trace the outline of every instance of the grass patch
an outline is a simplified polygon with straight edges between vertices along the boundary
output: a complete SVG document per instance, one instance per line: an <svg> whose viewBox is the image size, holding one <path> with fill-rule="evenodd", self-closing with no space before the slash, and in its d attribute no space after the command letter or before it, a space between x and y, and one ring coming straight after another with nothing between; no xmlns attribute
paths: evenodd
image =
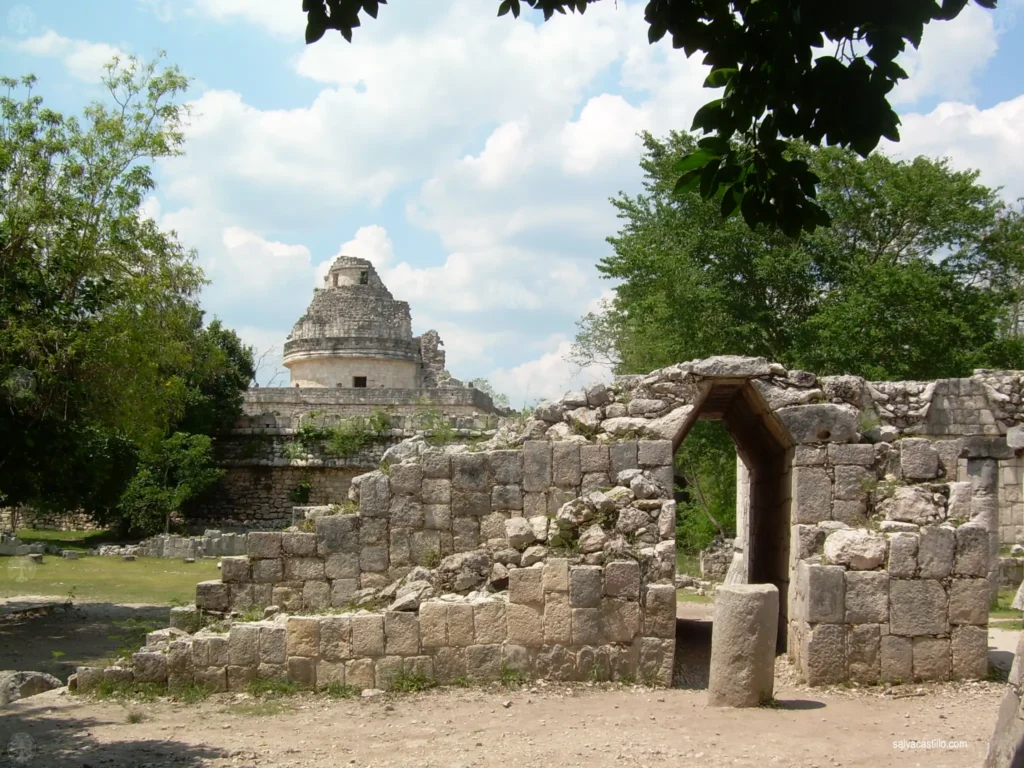
<svg viewBox="0 0 1024 768"><path fill-rule="evenodd" d="M18 529L15 534L24 543L28 544L39 543L55 545L65 549L83 551L105 544L118 544L125 541L117 536L116 532L107 530L71 531L24 529Z"/></svg>
<svg viewBox="0 0 1024 768"><path fill-rule="evenodd" d="M337 699L347 699L358 698L362 691L357 687L344 684L337 682L331 682L321 688L320 692L330 698Z"/></svg>
<svg viewBox="0 0 1024 768"><path fill-rule="evenodd" d="M289 712L293 709L292 705L279 699L267 699L256 702L236 704L228 708L228 712L231 714L254 717L271 717Z"/></svg>
<svg viewBox="0 0 1024 768"><path fill-rule="evenodd" d="M499 680L504 687L511 689L517 689L529 683L529 679L525 674L518 670L503 666L501 670Z"/></svg>
<svg viewBox="0 0 1024 768"><path fill-rule="evenodd" d="M42 564L24 568L9 567L15 556L0 557L0 597L8 598L23 595L47 595L62 596L72 594L75 599L123 604L128 603L158 605L169 605L176 601L186 603L194 601L196 582L220 578L215 559L203 559L190 563L172 559L141 557L130 563L115 557L84 557L77 560L67 560L47 554Z"/></svg>
<svg viewBox="0 0 1024 768"><path fill-rule="evenodd" d="M403 671L397 674L389 683L387 690L391 692L403 693L420 692L436 687L438 684L435 679L419 673L407 673Z"/></svg>
<svg viewBox="0 0 1024 768"><path fill-rule="evenodd" d="M702 595L681 590L676 590L677 602L697 603L704 604L710 604L713 602L713 598L707 595Z"/></svg>
<svg viewBox="0 0 1024 768"><path fill-rule="evenodd" d="M95 690L95 697L100 700L130 701L143 702L152 702L167 695L166 686L156 683L136 683L118 682L104 678L100 680Z"/></svg>
<svg viewBox="0 0 1024 768"><path fill-rule="evenodd" d="M990 621L990 627L1003 630L1014 631L1019 631L1024 630L1024 620L1017 618L1019 619L1010 619Z"/></svg>
<svg viewBox="0 0 1024 768"><path fill-rule="evenodd" d="M997 595L995 605L990 606L989 617L993 619L1005 618L1010 619L1020 619L1022 616L1022 612L1014 609L1011 606L1016 594L1016 589L1005 587L999 589Z"/></svg>
<svg viewBox="0 0 1024 768"><path fill-rule="evenodd" d="M773 709L780 709L782 705L778 700L773 697L759 703L758 705L760 708Z"/></svg>
<svg viewBox="0 0 1024 768"><path fill-rule="evenodd" d="M130 724L138 724L144 722L147 718L145 714L142 711L131 709L127 712L126 722Z"/></svg>
<svg viewBox="0 0 1024 768"><path fill-rule="evenodd" d="M249 682L246 687L246 691L253 696L266 697L277 697L293 695L297 693L301 690L300 686L296 683L292 681L277 679L257 677Z"/></svg>
<svg viewBox="0 0 1024 768"><path fill-rule="evenodd" d="M205 700L212 694L212 690L206 686L201 684L189 683L188 685L170 690L170 694L175 701L186 704L195 704Z"/></svg>
<svg viewBox="0 0 1024 768"><path fill-rule="evenodd" d="M699 554L685 552L677 549L676 560L676 574L687 575L697 578L701 577Z"/></svg>
<svg viewBox="0 0 1024 768"><path fill-rule="evenodd" d="M235 621L240 622L256 622L264 620L264 608L257 606L252 606L235 614Z"/></svg>

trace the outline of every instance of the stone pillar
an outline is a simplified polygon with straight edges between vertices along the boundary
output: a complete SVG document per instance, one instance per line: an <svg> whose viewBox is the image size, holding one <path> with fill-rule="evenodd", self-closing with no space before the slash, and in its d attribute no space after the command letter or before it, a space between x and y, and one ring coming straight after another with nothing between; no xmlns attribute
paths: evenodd
<svg viewBox="0 0 1024 768"><path fill-rule="evenodd" d="M708 700L710 706L752 707L773 698L775 651L778 632L779 602L778 588L769 584L719 586L715 594Z"/></svg>
<svg viewBox="0 0 1024 768"><path fill-rule="evenodd" d="M970 458L968 462L968 474L971 484L972 493L971 502L971 520L985 526L989 533L989 578L990 600L995 601L999 586L999 528L998 483L999 473L998 460L991 458Z"/></svg>
<svg viewBox="0 0 1024 768"><path fill-rule="evenodd" d="M750 484L749 471L737 452L736 461L736 535L733 545L733 559L728 570L724 583L728 585L737 584L745 584L748 579L746 556L749 518Z"/></svg>

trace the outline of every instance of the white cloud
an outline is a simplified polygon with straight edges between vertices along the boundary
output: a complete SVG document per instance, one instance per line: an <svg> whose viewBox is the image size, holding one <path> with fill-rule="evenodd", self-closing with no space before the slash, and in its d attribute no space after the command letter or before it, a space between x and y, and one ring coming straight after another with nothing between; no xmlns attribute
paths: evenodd
<svg viewBox="0 0 1024 768"><path fill-rule="evenodd" d="M998 38L993 13L972 3L967 6L954 20L946 22L934 22L926 26L919 49L910 48L898 59L909 77L893 90L890 101L895 105L910 105L930 96L946 100L962 100L974 96L974 81L995 55L998 45Z"/></svg>
<svg viewBox="0 0 1024 768"><path fill-rule="evenodd" d="M284 2L280 0L193 0L191 8L196 12L222 22L231 23L238 19L257 26L276 37L288 40L302 40L305 27L305 14L301 12L301 4L297 2Z"/></svg>
<svg viewBox="0 0 1024 768"><path fill-rule="evenodd" d="M558 399L568 390L579 388L598 381L610 381L612 377L610 371L596 366L581 369L567 360L572 342L564 337L556 336L549 340L550 349L535 359L510 368L499 368L492 371L486 377L497 391L508 395L511 406L515 408L531 405L540 399Z"/></svg>
<svg viewBox="0 0 1024 768"><path fill-rule="evenodd" d="M958 169L978 169L982 171L981 181L987 185L1004 187L1004 196L1013 199L1024 195L1024 95L995 105L988 109L980 109L975 105L960 103L942 103L928 114L910 114L902 116L901 143L885 147L888 153L908 158L923 154L930 156L949 157Z"/></svg>
<svg viewBox="0 0 1024 768"><path fill-rule="evenodd" d="M12 47L21 52L36 56L59 59L74 78L87 82L99 82L104 74L104 67L115 57L126 58L127 54L119 48L105 43L98 43L82 40L75 40L62 36L49 29L45 34L14 43Z"/></svg>
<svg viewBox="0 0 1024 768"><path fill-rule="evenodd" d="M566 172L576 174L587 174L610 158L618 159L625 155L635 161L641 145L637 133L649 124L649 117L644 110L632 106L620 95L603 94L589 100L578 120L565 124L561 136L564 152L563 167Z"/></svg>

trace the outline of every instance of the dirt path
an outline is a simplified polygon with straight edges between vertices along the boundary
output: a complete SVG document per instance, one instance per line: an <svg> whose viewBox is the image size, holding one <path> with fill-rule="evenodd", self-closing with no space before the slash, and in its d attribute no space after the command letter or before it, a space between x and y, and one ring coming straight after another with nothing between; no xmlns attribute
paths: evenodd
<svg viewBox="0 0 1024 768"><path fill-rule="evenodd" d="M333 701L306 695L285 700L285 710L268 717L236 712L253 702L245 695L222 695L192 706L161 702L136 705L145 720L128 725L128 709L119 704L84 701L57 691L15 703L0 721L0 745L12 744L30 759L15 764L29 766L313 766L576 766L858 766L925 766L932 768L980 765L1003 687L990 683L912 687L906 699L873 692L807 690L790 686L777 689L780 709L718 710L705 707L703 691L620 689L538 685L520 690L451 690L356 701ZM911 739L966 742L963 747L902 750L893 742Z"/></svg>

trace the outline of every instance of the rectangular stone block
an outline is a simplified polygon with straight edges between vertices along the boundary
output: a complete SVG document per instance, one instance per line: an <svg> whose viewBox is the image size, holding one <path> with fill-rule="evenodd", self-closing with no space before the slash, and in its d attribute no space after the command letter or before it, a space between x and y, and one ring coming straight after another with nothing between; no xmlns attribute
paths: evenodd
<svg viewBox="0 0 1024 768"><path fill-rule="evenodd" d="M638 445L636 441L621 441L609 445L609 449L611 468L611 473L614 478L620 472L627 469L634 469L639 468L638 457Z"/></svg>
<svg viewBox="0 0 1024 768"><path fill-rule="evenodd" d="M254 624L237 623L232 626L228 636L228 660L231 665L242 666L258 664L260 660L259 645L259 627Z"/></svg>
<svg viewBox="0 0 1024 768"><path fill-rule="evenodd" d="M676 591L674 585L668 584L652 584L645 587L644 594L643 627L643 635L665 638L674 638L676 627Z"/></svg>
<svg viewBox="0 0 1024 768"><path fill-rule="evenodd" d="M354 553L358 552L362 526L367 522L357 515L331 515L316 518L314 522L316 531L317 553L321 556L326 556L336 553L343 552Z"/></svg>
<svg viewBox="0 0 1024 768"><path fill-rule="evenodd" d="M396 496L392 498L389 514L390 523L391 527L420 528L424 526L424 517L423 506L416 497L404 496Z"/></svg>
<svg viewBox="0 0 1024 768"><path fill-rule="evenodd" d="M606 597L602 602L602 613L601 620L603 636L608 642L629 643L640 633L640 605L635 601Z"/></svg>
<svg viewBox="0 0 1024 768"><path fill-rule="evenodd" d="M228 637L224 635L219 635L207 638L208 648L208 661L210 666L227 666L229 658L228 653Z"/></svg>
<svg viewBox="0 0 1024 768"><path fill-rule="evenodd" d="M526 441L523 445L523 453L524 469L523 488L528 492L545 492L552 484L552 444L548 441Z"/></svg>
<svg viewBox="0 0 1024 768"><path fill-rule="evenodd" d="M501 645L471 645L465 649L466 673L469 679L481 682L495 680L500 678L502 658Z"/></svg>
<svg viewBox="0 0 1024 768"><path fill-rule="evenodd" d="M465 648L444 647L435 649L432 656L436 678L442 683L449 683L454 681L467 679Z"/></svg>
<svg viewBox="0 0 1024 768"><path fill-rule="evenodd" d="M389 536L388 559L388 565L391 569L397 566L406 566L411 565L411 553L409 535L410 528L392 528Z"/></svg>
<svg viewBox="0 0 1024 768"><path fill-rule="evenodd" d="M284 532L282 535L282 551L284 555L300 556L302 557L317 555L317 537L315 533L307 532Z"/></svg>
<svg viewBox="0 0 1024 768"><path fill-rule="evenodd" d="M196 607L202 610L217 612L227 611L229 606L229 594L228 585L218 580L198 582L196 589Z"/></svg>
<svg viewBox="0 0 1024 768"><path fill-rule="evenodd" d="M359 563L360 567L360 571L378 572L385 572L388 567L388 551L386 547L382 546L369 546L361 548Z"/></svg>
<svg viewBox="0 0 1024 768"><path fill-rule="evenodd" d="M491 496L490 492L454 488L452 492L452 501L451 510L453 517L478 517L488 514L491 510Z"/></svg>
<svg viewBox="0 0 1024 768"><path fill-rule="evenodd" d="M637 674L640 681L649 686L669 687L672 682L674 655L674 640L669 640L644 637L639 640L639 644L637 664Z"/></svg>
<svg viewBox="0 0 1024 768"><path fill-rule="evenodd" d="M236 612L244 612L253 606L253 584L229 584L229 602L230 610Z"/></svg>
<svg viewBox="0 0 1024 768"><path fill-rule="evenodd" d="M547 497L545 493L533 492L535 493L525 493L523 500L523 515L528 518L545 515L547 514Z"/></svg>
<svg viewBox="0 0 1024 768"><path fill-rule="evenodd" d="M912 639L889 634L880 637L881 657L881 676L883 680L890 682L911 682L913 678L913 668Z"/></svg>
<svg viewBox="0 0 1024 768"><path fill-rule="evenodd" d="M226 583L247 583L251 581L250 562L248 556L237 556L235 557L225 557L221 559L221 580Z"/></svg>
<svg viewBox="0 0 1024 768"><path fill-rule="evenodd" d="M593 491L606 489L614 485L610 478L609 473L605 472L584 472L582 476L581 487L581 495L584 496Z"/></svg>
<svg viewBox="0 0 1024 768"><path fill-rule="evenodd" d="M322 689L331 684L346 685L345 670L345 662L326 661L321 659L316 662L316 676L317 686Z"/></svg>
<svg viewBox="0 0 1024 768"><path fill-rule="evenodd" d="M880 628L879 624L860 624L848 627L846 640L847 646L848 675L852 681L870 685L878 683L881 677Z"/></svg>
<svg viewBox="0 0 1024 768"><path fill-rule="evenodd" d="M369 519L362 522L359 533L358 544L354 551L358 553L361 547L372 545L382 545L387 543L388 535L388 523L387 519Z"/></svg>
<svg viewBox="0 0 1024 768"><path fill-rule="evenodd" d="M954 578L951 582L949 588L948 618L950 624L957 625L962 624L987 625L990 599L988 580L983 578L977 579L958 579Z"/></svg>
<svg viewBox="0 0 1024 768"><path fill-rule="evenodd" d="M441 532L434 530L413 531L409 538L409 544L410 558L414 564L429 567L437 565L441 558Z"/></svg>
<svg viewBox="0 0 1024 768"><path fill-rule="evenodd" d="M499 600L490 600L474 603L474 634L476 642L482 644L500 644L506 641L507 637L506 614L506 603Z"/></svg>
<svg viewBox="0 0 1024 768"><path fill-rule="evenodd" d="M193 674L194 684L204 687L212 693L219 693L227 691L227 681L226 668L223 666L216 667L196 668Z"/></svg>
<svg viewBox="0 0 1024 768"><path fill-rule="evenodd" d="M284 581L292 581L326 580L326 577L323 559L316 557L288 557L283 559L284 567Z"/></svg>
<svg viewBox="0 0 1024 768"><path fill-rule="evenodd" d="M905 636L936 635L948 633L947 608L947 596L942 584L936 580L913 579L915 580L890 580L890 629L893 634Z"/></svg>
<svg viewBox="0 0 1024 768"><path fill-rule="evenodd" d="M325 581L304 581L302 596L303 609L309 611L314 611L323 609L329 607L331 603L331 588L329 583Z"/></svg>
<svg viewBox="0 0 1024 768"><path fill-rule="evenodd" d="M250 682L255 679L258 673L258 667L254 665L252 666L239 666L229 665L226 669L228 690L232 692L244 691Z"/></svg>
<svg viewBox="0 0 1024 768"><path fill-rule="evenodd" d="M452 526L451 507L449 503L442 504L428 504L424 506L424 524L427 529L443 531L450 531Z"/></svg>
<svg viewBox="0 0 1024 768"><path fill-rule="evenodd" d="M989 534L985 527L977 523L967 523L957 528L955 535L956 543L955 552L954 573L959 576L970 576L983 577L988 574L989 548Z"/></svg>
<svg viewBox="0 0 1024 768"><path fill-rule="evenodd" d="M345 665L345 678L346 684L360 690L372 689L376 687L375 670L375 662L371 659L362 658L348 661Z"/></svg>
<svg viewBox="0 0 1024 768"><path fill-rule="evenodd" d="M319 633L319 657L335 663L352 658L351 616L329 616L321 619Z"/></svg>
<svg viewBox="0 0 1024 768"><path fill-rule="evenodd" d="M955 680L985 680L988 676L989 670L988 647L988 633L986 627L964 625L952 628L950 643L952 662L951 677Z"/></svg>
<svg viewBox="0 0 1024 768"><path fill-rule="evenodd" d="M436 678L433 660L431 656L415 656L417 657L405 658L403 668L405 674L433 680Z"/></svg>
<svg viewBox="0 0 1024 768"><path fill-rule="evenodd" d="M550 592L545 595L544 612L544 640L546 644L568 644L572 643L571 626L571 611L567 594L560 592Z"/></svg>
<svg viewBox="0 0 1024 768"><path fill-rule="evenodd" d="M888 594L889 590L889 574L884 571L846 571L845 576L845 623L850 624L880 624L889 622Z"/></svg>
<svg viewBox="0 0 1024 768"><path fill-rule="evenodd" d="M487 458L490 468L490 475L495 485L521 485L523 481L524 463L522 450L493 450L486 453Z"/></svg>
<svg viewBox="0 0 1024 768"><path fill-rule="evenodd" d="M542 604L544 600L544 595L542 577L542 569L537 567L510 569L509 576L509 602L516 604Z"/></svg>
<svg viewBox="0 0 1024 768"><path fill-rule="evenodd" d="M852 527L863 527L867 524L866 509L866 500L862 499L857 501L841 500L834 500L832 503L832 520L844 523Z"/></svg>
<svg viewBox="0 0 1024 768"><path fill-rule="evenodd" d="M316 667L317 659L308 657L289 657L287 665L288 671L288 679L305 689L315 689L317 683L316 678Z"/></svg>
<svg viewBox="0 0 1024 768"><path fill-rule="evenodd" d="M359 496L359 518L385 518L388 514L391 495L389 477L380 472L373 472L363 477L360 483Z"/></svg>
<svg viewBox="0 0 1024 768"><path fill-rule="evenodd" d="M351 617L351 631L352 653L355 657L366 656L383 656L385 652L384 622L382 617L377 615L356 615Z"/></svg>
<svg viewBox="0 0 1024 768"><path fill-rule="evenodd" d="M611 468L609 449L608 445L602 445L580 444L580 451L581 471L584 473L592 473L609 472Z"/></svg>
<svg viewBox="0 0 1024 768"><path fill-rule="evenodd" d="M492 480L486 455L482 453L465 453L452 456L452 490L485 491L491 487Z"/></svg>
<svg viewBox="0 0 1024 768"><path fill-rule="evenodd" d="M460 552L471 551L477 548L481 542L480 527L480 522L479 518L456 517L452 521L453 543L454 550Z"/></svg>
<svg viewBox="0 0 1024 768"><path fill-rule="evenodd" d="M451 457L441 449L428 449L421 454L421 465L424 478L438 479L439 478L450 479L451 475Z"/></svg>
<svg viewBox="0 0 1024 768"><path fill-rule="evenodd" d="M421 500L426 505L450 505L451 499L451 481L446 479L433 479L429 478L423 480Z"/></svg>
<svg viewBox="0 0 1024 768"><path fill-rule="evenodd" d="M436 648L448 646L447 631L447 604L437 601L429 601L421 604L419 614L421 643L424 648Z"/></svg>
<svg viewBox="0 0 1024 768"><path fill-rule="evenodd" d="M540 647L544 642L544 615L543 608L539 606L509 603L506 612L508 642L527 647Z"/></svg>
<svg viewBox="0 0 1024 768"><path fill-rule="evenodd" d="M573 645L600 645L603 641L601 623L601 608L572 608L571 627Z"/></svg>
<svg viewBox="0 0 1024 768"><path fill-rule="evenodd" d="M326 556L323 561L324 576L328 579L354 579L358 577L359 573L359 557L357 553L340 552L332 554Z"/></svg>
<svg viewBox="0 0 1024 768"><path fill-rule="evenodd" d="M473 609L472 605L468 603L453 603L448 605L447 616L447 627L448 645L452 647L467 647L474 644L474 632Z"/></svg>
<svg viewBox="0 0 1024 768"><path fill-rule="evenodd" d="M331 582L330 604L334 607L342 607L354 600L356 591L360 588L358 579L352 578L346 578L344 579L336 579Z"/></svg>
<svg viewBox="0 0 1024 768"><path fill-rule="evenodd" d="M287 619L287 648L288 656L314 657L318 655L320 642L319 635L319 619L315 617L293 617Z"/></svg>
<svg viewBox="0 0 1024 768"><path fill-rule="evenodd" d="M833 468L834 477L833 498L851 501L860 501L865 498L869 487L876 479L874 473L860 466L837 466Z"/></svg>
<svg viewBox="0 0 1024 768"><path fill-rule="evenodd" d="M803 616L797 616L811 623L842 624L845 620L845 570L838 566L810 565L802 561L797 567L798 587L802 595L801 606L805 611Z"/></svg>
<svg viewBox="0 0 1024 768"><path fill-rule="evenodd" d="M874 446L870 444L850 444L832 443L827 446L829 462L834 465L856 465L868 467L873 466L875 458ZM802 448L811 449L807 446L798 446L798 451Z"/></svg>
<svg viewBox="0 0 1024 768"><path fill-rule="evenodd" d="M282 552L282 534L278 532L251 531L247 537L247 554L252 558L277 558L281 556Z"/></svg>
<svg viewBox="0 0 1024 768"><path fill-rule="evenodd" d="M928 637L913 637L913 675L915 681L945 681L950 679L951 665L950 640L946 638Z"/></svg>
<svg viewBox="0 0 1024 768"><path fill-rule="evenodd" d="M604 595L612 597L616 597L635 601L639 599L641 577L639 563L633 560L607 562L604 568Z"/></svg>
<svg viewBox="0 0 1024 768"><path fill-rule="evenodd" d="M519 485L499 485L492 488L491 508L494 510L522 510L523 506L523 494Z"/></svg>
<svg viewBox="0 0 1024 768"><path fill-rule="evenodd" d="M419 626L418 617L412 613L389 611L384 615L385 641L385 653L389 656L415 656L420 654Z"/></svg>
<svg viewBox="0 0 1024 768"><path fill-rule="evenodd" d="M897 533L889 535L889 555L888 570L891 577L896 578L910 579L915 577L917 570L918 535L911 533Z"/></svg>
<svg viewBox="0 0 1024 768"><path fill-rule="evenodd" d="M557 442L552 444L552 485L563 488L573 488L579 485L582 479L579 444L566 442Z"/></svg>
<svg viewBox="0 0 1024 768"><path fill-rule="evenodd" d="M674 455L671 440L640 440L638 444L638 463L641 468L669 466L673 465Z"/></svg>
<svg viewBox="0 0 1024 768"><path fill-rule="evenodd" d="M819 467L803 467L797 466L792 469L793 483L793 523L812 524L831 519L831 507L832 485L830 478L824 469Z"/></svg>
<svg viewBox="0 0 1024 768"><path fill-rule="evenodd" d="M416 464L396 464L391 466L389 474L390 490L393 495L420 495L423 475L421 466Z"/></svg>
<svg viewBox="0 0 1024 768"><path fill-rule="evenodd" d="M847 677L846 654L846 632L843 624L829 624L821 623L808 628L803 633L800 654L802 660L805 679L809 685L824 685L842 682Z"/></svg>
<svg viewBox="0 0 1024 768"><path fill-rule="evenodd" d="M547 495L547 515L554 516L564 504L578 497L576 491L572 489L565 489L551 488Z"/></svg>
<svg viewBox="0 0 1024 768"><path fill-rule="evenodd" d="M800 445L796 445L794 451L793 466L817 466L825 464L827 455L825 446Z"/></svg>
<svg viewBox="0 0 1024 768"><path fill-rule="evenodd" d="M285 665L287 657L287 632L285 626L259 626L259 659L261 663Z"/></svg>
<svg viewBox="0 0 1024 768"><path fill-rule="evenodd" d="M948 577L952 570L955 547L955 531L948 527L925 526L921 528L918 545L918 565L920 578L927 579L942 579Z"/></svg>
<svg viewBox="0 0 1024 768"><path fill-rule="evenodd" d="M587 607L596 608L600 606L603 590L602 568L598 566L571 566L569 573L569 588L570 604L575 608L583 608Z"/></svg>

